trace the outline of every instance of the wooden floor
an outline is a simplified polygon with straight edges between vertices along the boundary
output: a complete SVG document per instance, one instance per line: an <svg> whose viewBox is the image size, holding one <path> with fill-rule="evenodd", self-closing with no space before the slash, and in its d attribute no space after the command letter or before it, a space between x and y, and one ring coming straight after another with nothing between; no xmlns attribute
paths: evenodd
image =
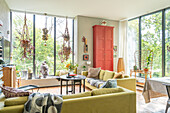
<svg viewBox="0 0 170 113"><path fill-rule="evenodd" d="M146 104L142 95L142 89L139 87L137 87L137 113L165 113L166 103L168 99L168 97L166 96L156 98L152 98L150 103L148 103ZM39 92L44 93L51 93L58 94L59 96L60 92L60 87L50 87L48 88L40 88ZM79 93L79 86L76 86L76 94ZM63 87L63 95L67 94L66 93L65 87ZM90 91L90 89L86 88L86 91ZM71 90L71 87L69 87L69 90ZM170 109L169 107L169 112L167 113L170 113ZM70 92L69 94L71 94ZM83 90L83 87L82 88Z"/></svg>

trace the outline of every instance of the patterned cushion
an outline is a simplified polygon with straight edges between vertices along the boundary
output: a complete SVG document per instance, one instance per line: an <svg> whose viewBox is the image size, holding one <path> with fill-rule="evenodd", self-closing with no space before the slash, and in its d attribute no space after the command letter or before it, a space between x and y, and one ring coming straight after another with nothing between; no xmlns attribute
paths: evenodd
<svg viewBox="0 0 170 113"><path fill-rule="evenodd" d="M6 87L8 86L4 87L1 87L2 91L6 98L15 97L28 96L31 94L31 93L27 91L23 91L23 90L10 87Z"/></svg>
<svg viewBox="0 0 170 113"><path fill-rule="evenodd" d="M100 88L117 88L117 80L115 79L109 79L111 80L106 80L108 81L104 83Z"/></svg>
<svg viewBox="0 0 170 113"><path fill-rule="evenodd" d="M111 71L105 71L105 73L103 79L105 81L109 80L107 79L112 79L114 76L115 72Z"/></svg>
<svg viewBox="0 0 170 113"><path fill-rule="evenodd" d="M98 88L99 88L100 84L103 84L105 82L103 81L98 79L92 78L87 78L87 82L91 84L90 85L94 86Z"/></svg>
<svg viewBox="0 0 170 113"><path fill-rule="evenodd" d="M89 68L88 71L88 76L86 77L91 78L98 78L99 72L100 72L100 68Z"/></svg>

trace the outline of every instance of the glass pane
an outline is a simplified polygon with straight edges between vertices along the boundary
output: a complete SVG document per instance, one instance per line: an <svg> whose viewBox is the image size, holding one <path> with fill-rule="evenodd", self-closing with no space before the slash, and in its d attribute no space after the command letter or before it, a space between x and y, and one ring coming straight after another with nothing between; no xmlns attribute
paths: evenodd
<svg viewBox="0 0 170 113"><path fill-rule="evenodd" d="M13 21L12 28L12 34L13 32L12 37L13 42L12 51L13 49L12 54L13 64L16 64L16 68L17 72L21 71L19 72L21 72L26 70L27 72L28 68L32 70L33 70L33 55L32 55L29 57L24 59L23 57L22 59L24 49L20 46L20 41L18 40L21 39L21 35L24 23L24 21L25 13L13 12L12 15L12 23ZM27 19L27 23L29 32L29 34L31 40L31 44L33 44L33 16L32 14L28 14L26 15ZM16 38L17 36L19 39ZM17 74L18 76L19 74L17 73Z"/></svg>
<svg viewBox="0 0 170 113"><path fill-rule="evenodd" d="M165 76L170 76L170 9L168 10L166 10L166 19L165 22L166 20L166 24L165 39Z"/></svg>
<svg viewBox="0 0 170 113"><path fill-rule="evenodd" d="M63 33L64 34L66 26L66 22L66 18L64 18L56 17L56 70L61 70L66 69L66 64L71 63L72 63L72 53L73 55L72 51L70 55L69 54L69 58L68 60L63 62L61 61L62 59L60 57L58 53L60 52L63 44L63 37L61 37ZM68 18L67 21L68 21L68 25L67 26L68 26L68 30L70 35L70 46L72 50L73 41L72 38L72 32L73 28L72 30L73 19Z"/></svg>
<svg viewBox="0 0 170 113"><path fill-rule="evenodd" d="M54 18L49 16L41 15L36 15L35 20L36 18L35 23L36 27L35 44L35 61L36 67L35 65L36 69L36 78L40 76L41 75L43 75L39 72L41 71L40 69L43 62L44 64L45 60L48 67L49 76L50 75L54 75ZM48 30L48 40L46 41L45 42L42 38L43 33L42 29L45 28L46 25ZM47 18L47 23L46 21Z"/></svg>
<svg viewBox="0 0 170 113"><path fill-rule="evenodd" d="M151 67L151 65L149 66L150 70L152 70L153 77L162 77L162 35L161 37L162 29L162 12L157 12L159 13L154 13L154 14L142 17L141 23L142 27L142 41L141 39L142 46L142 50L152 50L154 54L153 59L153 63ZM145 54L142 54L142 56L143 58ZM144 68L143 66L142 68Z"/></svg>
<svg viewBox="0 0 170 113"><path fill-rule="evenodd" d="M137 67L138 68L139 68L138 55L136 59L137 59L137 60L135 65L135 60L134 55L135 51L139 50L139 19L135 19L135 20L128 21L128 41L127 39L128 43L127 41L128 50L127 55L128 53L127 62L128 60L127 69L129 75L130 73L130 69L133 69L133 65L134 66L136 65Z"/></svg>

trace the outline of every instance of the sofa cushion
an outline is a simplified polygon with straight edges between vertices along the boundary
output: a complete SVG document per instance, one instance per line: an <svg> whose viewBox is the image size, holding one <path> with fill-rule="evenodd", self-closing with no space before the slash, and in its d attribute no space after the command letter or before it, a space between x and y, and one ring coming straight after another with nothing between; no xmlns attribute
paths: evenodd
<svg viewBox="0 0 170 113"><path fill-rule="evenodd" d="M112 79L115 73L116 72L110 71L105 71L105 73L103 77L103 80L106 81L109 79Z"/></svg>
<svg viewBox="0 0 170 113"><path fill-rule="evenodd" d="M28 96L31 94L29 91L25 91L23 90L10 87L6 87L8 86L4 87L0 87L2 88L2 91L6 98L15 97Z"/></svg>
<svg viewBox="0 0 170 113"><path fill-rule="evenodd" d="M9 98L4 101L5 106L12 106L17 105L21 105L26 103L28 99L28 96L23 96L25 97L19 97Z"/></svg>
<svg viewBox="0 0 170 113"><path fill-rule="evenodd" d="M105 81L99 79L91 78L86 78L88 83L90 83L90 85L94 86L98 88L99 88L100 84L103 84Z"/></svg>
<svg viewBox="0 0 170 113"><path fill-rule="evenodd" d="M96 89L92 90L92 94L93 96L98 95L106 94L115 93L123 92L125 91L121 88L102 88L100 89Z"/></svg>
<svg viewBox="0 0 170 113"><path fill-rule="evenodd" d="M85 92L77 94L68 95L64 95L63 98L64 99L78 98L83 97L91 96L91 91L87 92Z"/></svg>
<svg viewBox="0 0 170 113"><path fill-rule="evenodd" d="M88 72L89 71L82 71L81 74L82 75L86 76L87 78Z"/></svg>
<svg viewBox="0 0 170 113"><path fill-rule="evenodd" d="M115 73L113 79L120 78L124 78L122 73Z"/></svg>
<svg viewBox="0 0 170 113"><path fill-rule="evenodd" d="M100 68L89 68L88 71L88 76L86 77L91 78L98 78L100 70Z"/></svg>
<svg viewBox="0 0 170 113"><path fill-rule="evenodd" d="M129 78L129 75L125 74L124 75L123 74L124 78Z"/></svg>
<svg viewBox="0 0 170 113"><path fill-rule="evenodd" d="M117 88L117 80L115 79L110 79L106 81L100 88Z"/></svg>
<svg viewBox="0 0 170 113"><path fill-rule="evenodd" d="M100 70L99 77L100 80L103 80L103 75L104 77L105 70Z"/></svg>

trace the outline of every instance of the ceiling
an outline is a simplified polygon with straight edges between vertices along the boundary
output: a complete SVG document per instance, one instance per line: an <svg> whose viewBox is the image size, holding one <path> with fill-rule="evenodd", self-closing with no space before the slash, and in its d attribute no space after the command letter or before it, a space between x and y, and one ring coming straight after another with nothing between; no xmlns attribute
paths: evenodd
<svg viewBox="0 0 170 113"><path fill-rule="evenodd" d="M109 19L114 20L120 20L132 18L138 16L161 9L165 8L170 7L170 0L6 0L7 3L10 9L15 10L28 11L32 12L45 13L55 15L74 17L78 15L94 17Z"/></svg>

